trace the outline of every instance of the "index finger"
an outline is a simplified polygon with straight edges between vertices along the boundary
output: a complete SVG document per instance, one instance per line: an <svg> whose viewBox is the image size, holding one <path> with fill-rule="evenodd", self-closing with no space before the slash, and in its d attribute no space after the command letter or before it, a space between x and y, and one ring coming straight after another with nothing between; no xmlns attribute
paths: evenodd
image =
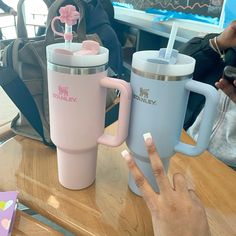
<svg viewBox="0 0 236 236"><path fill-rule="evenodd" d="M153 173L160 190L160 192L164 193L172 189L164 167L159 155L156 149L156 147L154 143L152 138L151 133L147 133L143 135L147 149L152 168Z"/></svg>
<svg viewBox="0 0 236 236"><path fill-rule="evenodd" d="M145 177L142 172L137 165L132 156L127 150L123 150L121 154L126 161L129 169L134 179L137 186L140 190L142 194L148 205L149 205L149 201L155 192L154 191Z"/></svg>

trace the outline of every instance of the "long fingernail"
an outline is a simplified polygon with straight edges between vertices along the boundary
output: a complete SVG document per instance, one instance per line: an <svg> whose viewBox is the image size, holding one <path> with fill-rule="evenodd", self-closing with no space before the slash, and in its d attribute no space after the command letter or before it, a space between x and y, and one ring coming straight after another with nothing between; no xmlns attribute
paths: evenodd
<svg viewBox="0 0 236 236"><path fill-rule="evenodd" d="M127 161L131 159L129 152L127 150L123 150L121 153L122 157Z"/></svg>
<svg viewBox="0 0 236 236"><path fill-rule="evenodd" d="M146 133L142 135L144 136L143 137L145 141L145 142L147 145L151 145L152 143L152 137L151 133Z"/></svg>

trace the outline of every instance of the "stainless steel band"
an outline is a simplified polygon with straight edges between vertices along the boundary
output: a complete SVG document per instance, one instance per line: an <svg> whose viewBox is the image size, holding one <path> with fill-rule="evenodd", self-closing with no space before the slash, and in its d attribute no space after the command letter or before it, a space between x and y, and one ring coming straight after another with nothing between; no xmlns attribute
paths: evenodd
<svg viewBox="0 0 236 236"><path fill-rule="evenodd" d="M95 74L101 72L103 72L107 70L108 66L107 64L98 66L90 67L82 68L84 67L77 68L79 67L60 66L62 65L53 64L49 62L47 62L47 66L49 70L55 71L60 73L76 75L84 75Z"/></svg>
<svg viewBox="0 0 236 236"><path fill-rule="evenodd" d="M132 67L132 71L133 73L142 77L155 80L170 81L179 81L188 79L192 78L192 74L183 76L172 76L160 75L148 72L141 71L137 69Z"/></svg>

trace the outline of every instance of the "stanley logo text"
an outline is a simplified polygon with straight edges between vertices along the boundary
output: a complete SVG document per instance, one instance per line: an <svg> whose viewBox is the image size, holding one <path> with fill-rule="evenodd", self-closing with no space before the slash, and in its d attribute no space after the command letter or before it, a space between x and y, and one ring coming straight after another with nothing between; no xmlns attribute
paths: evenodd
<svg viewBox="0 0 236 236"><path fill-rule="evenodd" d="M57 99L62 100L66 102L77 102L77 98L69 95L69 91L68 87L64 86L58 86L58 90L57 93L53 93L53 97Z"/></svg>
<svg viewBox="0 0 236 236"><path fill-rule="evenodd" d="M135 99L141 102L143 102L147 104L153 105L157 105L157 100L153 100L149 98L149 89L144 88L140 87L139 95L134 94L133 97Z"/></svg>

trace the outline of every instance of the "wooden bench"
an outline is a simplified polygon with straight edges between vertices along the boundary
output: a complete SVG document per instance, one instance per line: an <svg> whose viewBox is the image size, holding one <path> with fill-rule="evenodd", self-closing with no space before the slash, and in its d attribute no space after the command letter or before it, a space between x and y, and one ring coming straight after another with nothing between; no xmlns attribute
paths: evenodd
<svg viewBox="0 0 236 236"><path fill-rule="evenodd" d="M17 210L13 228L12 236L46 236L44 235L62 236L63 234L49 227L48 225L44 224L41 222L23 212L24 211Z"/></svg>

